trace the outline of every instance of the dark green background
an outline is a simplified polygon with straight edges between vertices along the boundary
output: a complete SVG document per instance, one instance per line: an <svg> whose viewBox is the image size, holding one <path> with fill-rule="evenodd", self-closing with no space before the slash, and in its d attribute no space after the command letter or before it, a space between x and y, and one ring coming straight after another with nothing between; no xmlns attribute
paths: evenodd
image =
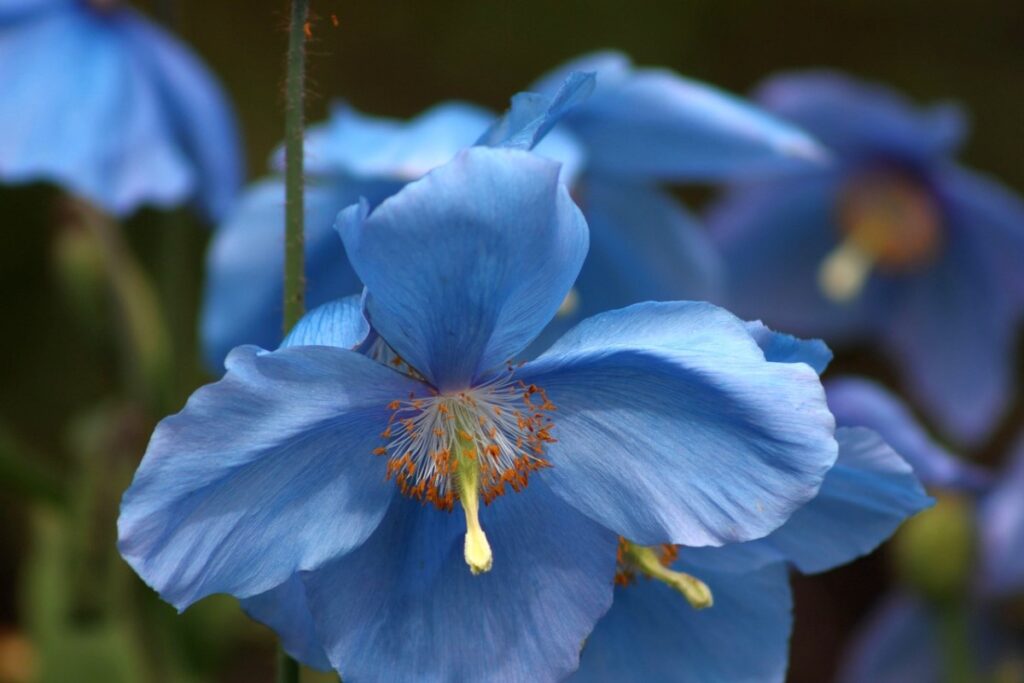
<svg viewBox="0 0 1024 683"><path fill-rule="evenodd" d="M365 112L405 117L444 99L464 99L498 109L542 72L577 54L600 48L620 48L643 65L662 65L742 94L772 72L796 68L833 67L899 87L920 100L956 99L968 109L973 130L962 155L966 162L999 176L1013 188L1024 191L1024 2L956 1L691 0L683 1L522 0L518 2L378 0L354 3L337 0L312 0L316 16L310 50L310 119L322 119L331 98L345 98ZM113 392L118 382L111 348L92 342L87 326L72 317L52 262L54 236L49 192L38 189L0 192L4 241L0 261L5 302L0 343L0 414L7 428L39 453L39 461L58 470L67 467L65 426L70 416ZM185 0L173 4L179 31L221 78L241 119L250 177L262 174L268 154L281 138L286 4L283 0ZM791 680L818 683L831 675L841 642L888 583L884 554L822 577L798 580L798 617ZM0 515L13 523L0 527L0 631L17 623L21 598L19 560L32 542L22 499L0 492ZM236 652L232 680L270 680L269 648ZM128 236L147 262L155 265L159 248L152 213L131 220ZM1019 409L981 454L995 460L1020 421ZM192 225L191 250L197 260L206 234ZM839 359L844 367L874 366L870 358Z"/></svg>

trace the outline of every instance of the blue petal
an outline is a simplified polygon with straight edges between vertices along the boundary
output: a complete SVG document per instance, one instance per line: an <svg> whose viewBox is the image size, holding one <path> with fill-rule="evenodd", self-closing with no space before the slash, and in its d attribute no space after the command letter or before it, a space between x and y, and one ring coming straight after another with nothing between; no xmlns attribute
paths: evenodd
<svg viewBox="0 0 1024 683"><path fill-rule="evenodd" d="M577 667L581 644L611 603L617 538L561 502L538 481L533 481L522 493L507 495L480 512L495 557L492 571L473 577L463 559L464 516L442 512L404 499L397 500L375 534L358 551L303 576L313 614L330 660L346 680L415 681L558 681Z"/></svg>
<svg viewBox="0 0 1024 683"><path fill-rule="evenodd" d="M708 304L683 303L661 304L646 303L596 316L580 324L537 360L519 370L520 377L544 389L557 409L549 458L553 466L539 473L563 499L624 537L647 546L665 542L697 547L753 539L769 534L816 494L825 474L835 461L834 423L815 371L801 363L768 363L740 320Z"/></svg>
<svg viewBox="0 0 1024 683"><path fill-rule="evenodd" d="M906 683L910 681L917 683L938 683L943 680L938 629L935 616L919 600L906 596L892 596L879 607L854 641L841 668L837 679L839 683Z"/></svg>
<svg viewBox="0 0 1024 683"><path fill-rule="evenodd" d="M435 106L409 121L364 115L344 104L335 105L327 122L308 128L306 138L307 173L343 173L362 179L414 180L452 159L457 152L473 144L494 118L490 112L477 106L459 102L447 102ZM274 164L283 169L283 154L279 150Z"/></svg>
<svg viewBox="0 0 1024 683"><path fill-rule="evenodd" d="M240 604L249 616L273 629L280 636L282 648L292 657L305 665L321 671L329 671L331 666L316 634L315 627L307 600L304 585L297 573L280 585L264 593L242 600Z"/></svg>
<svg viewBox="0 0 1024 683"><path fill-rule="evenodd" d="M908 409L897 397L875 382L863 378L843 377L826 382L826 390L829 406L839 426L865 427L875 431L914 468L915 473L925 485L954 490L980 491L987 487L991 478L985 470L959 459L930 438Z"/></svg>
<svg viewBox="0 0 1024 683"><path fill-rule="evenodd" d="M1018 443L1006 471L997 481L992 491L982 500L979 510L979 529L983 579L981 585L989 592L998 594L1019 593L1024 587L1024 437Z"/></svg>
<svg viewBox="0 0 1024 683"><path fill-rule="evenodd" d="M284 182L276 177L257 182L249 188L226 221L216 231L207 255L205 291L201 316L201 333L204 356L210 369L219 368L230 349L242 344L254 344L266 348L275 348L282 338L284 206ZM342 245L333 229L334 220L340 210L365 195L377 202L399 187L389 183L353 183L335 180L324 184L307 184L305 199L306 301L309 308L361 291L362 285L349 265Z"/></svg>
<svg viewBox="0 0 1024 683"><path fill-rule="evenodd" d="M965 121L959 108L949 103L922 110L895 92L882 86L860 82L839 73L826 71L781 74L772 78L760 87L755 99L772 112L804 128L835 152L848 160L881 155L925 162L935 157L952 153L959 145L964 135Z"/></svg>
<svg viewBox="0 0 1024 683"><path fill-rule="evenodd" d="M735 188L708 212L707 223L721 251L728 278L727 306L745 319L762 319L772 327L803 336L822 336L834 344L861 340L869 334L878 316L878 298L874 294L877 283L870 279L859 298L845 305L837 305L822 295L818 275L821 264L838 243L839 229L832 218L841 178L831 173Z"/></svg>
<svg viewBox="0 0 1024 683"><path fill-rule="evenodd" d="M180 145L193 164L196 186L203 208L211 220L221 220L233 203L243 181L244 167L239 137L234 116L219 83L187 48L170 35L149 22L137 17L125 21L124 30L133 50L148 68Z"/></svg>
<svg viewBox="0 0 1024 683"><path fill-rule="evenodd" d="M118 215L126 215L142 204L176 205L190 198L199 188L194 166L177 138L162 95L144 56L139 55L125 33L137 18L127 9L102 17L86 7L75 7L65 11L48 13L37 20L9 26L0 33L0 81L4 94L0 101L0 180L12 183L52 181Z"/></svg>
<svg viewBox="0 0 1024 683"><path fill-rule="evenodd" d="M1020 305L993 267L975 225L951 222L945 232L946 243L942 258L927 271L901 279L889 300L889 319L884 331L886 348L901 371L908 389L945 432L964 443L975 444L985 438L1008 407L1013 388L1012 381Z"/></svg>
<svg viewBox="0 0 1024 683"><path fill-rule="evenodd" d="M818 339L805 340L786 334L773 331L759 321L746 322L747 331L758 344L769 361L786 363L799 362L809 365L820 375L826 370L833 357L832 352L822 340Z"/></svg>
<svg viewBox="0 0 1024 683"><path fill-rule="evenodd" d="M788 643L792 625L792 601L786 569L780 563L749 573L708 572L679 561L677 569L694 573L708 584L714 596L714 606L697 612L679 595L661 583L640 577L635 584L617 590L613 607L598 625L584 647L579 671L569 679L573 683L608 683L685 680L706 683L766 683L783 681L788 663Z"/></svg>
<svg viewBox="0 0 1024 683"><path fill-rule="evenodd" d="M1024 268L1019 267L1024 260L1024 200L994 180L959 167L952 166L943 168L937 175L938 192L946 204L946 210L953 221L964 226L964 230L975 236L982 248L988 248L991 268L999 271L998 279L1008 287L1018 293L1018 301L1024 301Z"/></svg>
<svg viewBox="0 0 1024 683"><path fill-rule="evenodd" d="M633 69L622 56L599 54L580 59L564 68L597 71L597 90L588 101L568 114L565 122L587 147L590 168L601 173L647 179L693 180L715 179L822 163L824 150L804 133L736 97L670 71L659 69ZM550 79L542 79L540 87L550 89Z"/></svg>
<svg viewBox="0 0 1024 683"><path fill-rule="evenodd" d="M581 103L593 92L596 80L593 73L572 72L554 95L550 97L537 93L523 92L513 96L509 110L491 125L477 141L476 145L526 150L532 150L567 112Z"/></svg>
<svg viewBox="0 0 1024 683"><path fill-rule="evenodd" d="M368 215L366 204L347 208L338 218L338 227L354 268L368 289L367 310L372 325L396 352L440 389L465 388L471 381L518 354L552 318L579 271L587 249L587 224L558 179L558 166L529 153L476 147L459 154L453 161L408 186Z"/></svg>
<svg viewBox="0 0 1024 683"><path fill-rule="evenodd" d="M362 295L351 295L344 298L335 300L322 305L304 315L281 344L281 349L293 346L332 346L340 348L352 349L364 341L370 333L370 327L363 314Z"/></svg>
<svg viewBox="0 0 1024 683"><path fill-rule="evenodd" d="M28 19L34 19L44 12L71 7L81 0L5 0L0 7L0 24Z"/></svg>
<svg viewBox="0 0 1024 683"><path fill-rule="evenodd" d="M932 504L910 466L875 433L865 428L841 428L835 431L840 450L836 465L829 471L817 496L794 514L782 527L763 539L719 548L690 549L687 556L693 564L701 565L709 560L715 569L724 561L736 567L756 568L774 562L789 562L803 573L817 573L842 565L870 552L892 535L905 519Z"/></svg>
<svg viewBox="0 0 1024 683"><path fill-rule="evenodd" d="M157 427L132 484L123 498L118 526L120 553L144 580L179 609L217 591L248 598L277 586L298 570L311 569L358 546L376 529L396 490L384 480L383 462L371 454L388 419L387 403L420 390L421 385L361 355L344 350L322 347L298 347L270 353L242 346L230 355L225 378L196 392L180 414L164 419Z"/></svg>

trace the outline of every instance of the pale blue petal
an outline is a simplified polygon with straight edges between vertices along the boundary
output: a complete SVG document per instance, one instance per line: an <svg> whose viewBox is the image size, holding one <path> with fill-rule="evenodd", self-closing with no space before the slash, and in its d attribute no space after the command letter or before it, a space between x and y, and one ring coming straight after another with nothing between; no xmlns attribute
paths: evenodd
<svg viewBox="0 0 1024 683"><path fill-rule="evenodd" d="M837 193L841 186L841 177L831 174L769 182L733 190L708 212L706 219L712 235L721 252L728 279L727 306L743 318L761 319L772 328L803 336L822 336L832 344L862 340L868 337L880 315L881 303L875 293L880 284L870 278L860 297L840 306L824 296L819 285L819 271L822 263L839 243L840 231L833 219Z"/></svg>
<svg viewBox="0 0 1024 683"><path fill-rule="evenodd" d="M72 6L81 0L5 0L0 7L0 29L5 22L21 21L27 19L35 19L44 12L59 9L65 9Z"/></svg>
<svg viewBox="0 0 1024 683"><path fill-rule="evenodd" d="M509 110L492 124L475 144L484 146L526 150L532 150L558 122L568 112L586 100L594 90L596 80L593 73L572 72L554 95L550 97L541 93L522 92L513 96Z"/></svg>
<svg viewBox="0 0 1024 683"><path fill-rule="evenodd" d="M982 499L979 510L980 551L983 578L981 584L986 591L997 594L1011 594L1021 592L1024 587L1024 439L1020 439L1004 473L996 482L992 491Z"/></svg>
<svg viewBox="0 0 1024 683"><path fill-rule="evenodd" d="M991 475L981 468L957 458L929 436L904 403L881 385L868 379L852 377L843 377L830 380L825 384L829 406L839 426L865 427L875 431L914 468L915 473L925 485L954 490L981 491L988 486Z"/></svg>
<svg viewBox="0 0 1024 683"><path fill-rule="evenodd" d="M714 596L714 606L700 611L694 610L680 595L659 582L640 577L635 584L616 590L615 603L588 639L583 651L580 668L569 680L573 683L641 683L682 680L703 683L782 683L787 669L789 636L792 628L792 599L785 565L777 564L746 574L717 573L690 566L681 559L674 568L694 573L707 583Z"/></svg>
<svg viewBox="0 0 1024 683"><path fill-rule="evenodd" d="M282 648L292 657L306 666L322 671L327 671L332 668L316 634L314 621L309 608L303 583L297 573L280 585L264 593L241 600L241 606L250 617L268 626L278 634Z"/></svg>
<svg viewBox="0 0 1024 683"><path fill-rule="evenodd" d="M385 481L384 462L373 454L389 416L388 402L422 391L422 385L357 353L326 347L298 347L270 353L251 347L239 347L228 357L226 377L195 392L182 412L163 420L157 427L133 482L123 497L118 525L120 553L136 572L166 600L181 609L207 595L223 591L241 598L256 595L279 585L297 571L314 568L359 546L376 528L397 489Z"/></svg>
<svg viewBox="0 0 1024 683"><path fill-rule="evenodd" d="M446 681L526 681L541 683L560 680L576 668L581 645L611 603L617 537L558 500L538 481L532 481L523 492L507 495L481 510L480 517L494 555L492 571L474 577L463 559L464 516L458 511L450 514L403 499L396 500L391 511L362 549L303 576L313 614L330 660L345 680L441 682Z"/></svg>
<svg viewBox="0 0 1024 683"><path fill-rule="evenodd" d="M628 539L646 545L670 542L690 546L714 545L763 537L781 525L798 508L813 497L836 456L833 419L827 408L816 372L802 363L768 363L742 322L722 310L703 303L647 304L595 316L579 325L542 356L517 372L523 380L545 389L557 409L548 458L554 466L539 473L565 501Z"/></svg>
<svg viewBox="0 0 1024 683"><path fill-rule="evenodd" d="M805 340L787 334L776 332L772 330L759 321L746 322L747 331L759 345L769 361L786 363L801 362L810 366L820 375L826 370L833 357L832 352L822 340L818 339Z"/></svg>
<svg viewBox="0 0 1024 683"><path fill-rule="evenodd" d="M281 344L281 349L293 346L332 346L340 348L352 349L362 343L370 333L369 325L363 314L362 295L356 294L326 303L305 314L295 326Z"/></svg>
<svg viewBox="0 0 1024 683"><path fill-rule="evenodd" d="M578 273L587 249L587 225L564 186L558 183L558 165L526 152L475 147L459 154L453 161L409 185L370 214L365 204L348 208L338 218L338 227L355 270L368 289L367 310L371 324L401 357L440 389L460 388L521 352L553 316Z"/></svg>
<svg viewBox="0 0 1024 683"><path fill-rule="evenodd" d="M360 179L414 180L452 159L457 152L473 144L494 119L493 114L477 106L460 102L447 102L432 107L409 121L365 115L342 103L335 105L327 122L309 128L306 138L306 167L308 173L344 173ZM277 152L274 164L283 169L283 153Z"/></svg>
<svg viewBox="0 0 1024 683"><path fill-rule="evenodd" d="M822 147L798 129L729 94L665 69L633 69L623 57L602 53L577 60L568 68L597 71L597 89L591 98L568 114L565 121L587 148L590 169L606 174L643 179L680 180L715 179L822 164L826 155ZM550 89L550 78L541 80L540 87Z"/></svg>
<svg viewBox="0 0 1024 683"><path fill-rule="evenodd" d="M751 569L775 562L788 562L804 573L815 573L831 569L871 552L891 535L906 518L933 504L908 464L875 433L865 428L840 428L835 431L840 453L835 465L829 471L817 496L799 510L779 529L761 540L718 548L691 549L687 551L688 560L699 565L712 561L711 568L719 568L724 561L739 571L744 568Z"/></svg>
<svg viewBox="0 0 1024 683"><path fill-rule="evenodd" d="M965 131L964 116L958 107L947 103L927 109L919 108L896 92L883 86L862 82L836 72L826 71L808 71L783 74L770 79L760 87L755 99L770 111L805 129L847 161L854 161L877 156L927 162L938 156L950 154L959 146Z"/></svg>
<svg viewBox="0 0 1024 683"><path fill-rule="evenodd" d="M227 219L216 231L207 255L205 288L201 316L201 338L204 356L210 370L219 368L230 349L242 344L255 344L264 348L276 348L283 337L284 185L280 178L274 177L260 181L250 186ZM332 226L338 212L362 196L378 201L398 188L391 183L353 183L334 179L324 184L307 184L305 199L306 304L309 308L362 291L362 285L349 265L344 248Z"/></svg>
<svg viewBox="0 0 1024 683"><path fill-rule="evenodd" d="M171 127L181 147L191 160L196 181L196 187L203 209L211 220L222 220L236 198L244 176L244 164L239 136L234 115L219 83L191 51L169 34L140 17L133 17L124 23L124 31L133 51L146 65L171 121Z"/></svg>
<svg viewBox="0 0 1024 683"><path fill-rule="evenodd" d="M152 73L126 37L126 30L137 20L135 14L125 9L103 17L82 6L50 13L37 20L8 26L0 33L0 87L4 93L0 101L0 181L11 183L51 181L119 216L128 214L142 204L177 205L189 199L199 189L194 165L176 137L173 124Z"/></svg>

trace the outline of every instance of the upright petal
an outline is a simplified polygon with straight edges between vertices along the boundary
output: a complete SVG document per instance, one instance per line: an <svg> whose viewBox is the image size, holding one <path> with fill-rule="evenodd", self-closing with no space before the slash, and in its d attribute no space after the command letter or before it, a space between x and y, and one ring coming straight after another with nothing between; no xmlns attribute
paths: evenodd
<svg viewBox="0 0 1024 683"><path fill-rule="evenodd" d="M814 370L802 363L768 363L742 322L722 310L703 303L647 304L595 316L580 324L540 358L519 370L519 377L544 389L556 409L549 456L552 467L538 473L570 504L626 538L647 546L667 542L690 546L717 545L762 537L780 526L798 508L814 496L836 456L833 418L825 406L824 393Z"/></svg>
<svg viewBox="0 0 1024 683"><path fill-rule="evenodd" d="M773 113L804 128L849 161L881 154L890 158L894 156L923 162L954 152L964 137L965 127L964 116L957 106L946 103L929 109L920 109L894 91L879 85L861 82L836 72L824 71L784 73L771 78L760 87L755 99Z"/></svg>
<svg viewBox="0 0 1024 683"><path fill-rule="evenodd" d="M124 23L125 34L134 52L149 68L149 76L156 86L163 105L170 117L170 124L179 143L191 160L203 209L211 220L221 220L234 202L244 176L244 163L235 117L219 83L191 51L169 34L140 16L129 16Z"/></svg>
<svg viewBox="0 0 1024 683"><path fill-rule="evenodd" d="M746 323L747 330L762 350L767 360L774 362L801 362L810 366L820 375L826 370L833 357L832 352L822 340L818 339L807 340L771 330L760 321L752 321Z"/></svg>
<svg viewBox="0 0 1024 683"><path fill-rule="evenodd" d="M338 227L354 268L368 289L367 308L371 323L396 352L440 389L463 388L483 373L512 358L534 338L554 314L579 271L587 249L587 226L580 212L558 180L558 165L528 153L475 147L459 154L453 161L413 183L369 213L366 204L347 208L338 218Z"/></svg>
<svg viewBox="0 0 1024 683"><path fill-rule="evenodd" d="M835 466L830 469L817 496L797 511L782 527L763 539L719 548L688 549L687 558L694 564L720 568L724 562L738 570L745 567L750 570L776 562L790 563L803 573L816 573L840 566L870 552L892 535L904 520L932 504L910 466L875 433L863 428L841 428L836 430L839 453Z"/></svg>
<svg viewBox="0 0 1024 683"><path fill-rule="evenodd" d="M525 491L505 497L480 511L494 554L493 570L473 576L463 560L464 518L398 499L374 535L358 551L303 576L314 617L330 660L346 681L480 681L557 681L576 669L581 646L597 620L611 605L617 537L558 500L539 482L531 482Z"/></svg>
<svg viewBox="0 0 1024 683"><path fill-rule="evenodd" d="M586 641L578 672L570 678L571 683L638 683L650 681L690 680L705 683L767 683L783 681L787 669L789 636L792 628L792 602L787 571L782 564L769 565L751 573L710 572L691 567L681 560L676 568L695 572L710 588L714 596L714 605L706 610L695 611L680 595L659 582L640 577L636 584L617 589L614 604Z"/></svg>
<svg viewBox="0 0 1024 683"><path fill-rule="evenodd" d="M746 174L819 164L825 159L824 149L798 129L729 94L663 69L634 69L623 56L604 53L576 61L568 68L597 71L597 90L588 101L567 115L566 123L587 147L590 168L601 173L651 180L721 179ZM550 88L550 79L542 79L539 87ZM553 78L564 74L560 69Z"/></svg>
<svg viewBox="0 0 1024 683"><path fill-rule="evenodd" d="M1020 592L1024 587L1024 437L1018 442L1005 474L998 479L992 491L982 499L979 510L979 525L981 561L983 577L981 584L986 591L997 594Z"/></svg>
<svg viewBox="0 0 1024 683"><path fill-rule="evenodd" d="M532 150L567 112L586 100L594 90L595 78L594 73L572 72L552 97L537 93L523 92L513 96L509 110L491 125L477 141L478 145L526 150Z"/></svg>
<svg viewBox="0 0 1024 683"><path fill-rule="evenodd" d="M959 459L932 439L900 400L881 385L867 379L852 377L842 377L830 380L825 385L829 406L839 426L865 427L877 432L894 450L910 463L916 474L925 485L956 490L980 491L986 489L992 476L983 469Z"/></svg>
<svg viewBox="0 0 1024 683"><path fill-rule="evenodd" d="M975 444L985 438L1006 409L1013 392L1014 353L1020 315L1013 293L1000 279L975 232L978 226L952 223L946 233L947 244L942 258L927 271L902 278L889 303L891 308L883 342L904 376L908 388L944 431L965 444Z"/></svg>
<svg viewBox="0 0 1024 683"><path fill-rule="evenodd" d="M274 177L257 182L248 189L228 218L216 231L207 255L205 288L201 318L201 333L204 356L210 369L219 368L228 352L240 344L255 344L265 348L275 348L282 338L284 207L284 185L280 178ZM333 229L334 220L340 210L363 195L377 202L399 187L390 183L353 183L334 178L323 184L307 184L305 199L305 233L307 306L314 307L343 296L358 294L363 287L348 263L344 249Z"/></svg>
<svg viewBox="0 0 1024 683"><path fill-rule="evenodd" d="M118 524L120 553L139 575L179 610L209 594L223 591L244 599L276 587L298 571L311 569L360 545L373 532L389 505L396 487L385 482L383 461L371 455L388 420L387 403L421 390L419 384L357 353L325 347L298 347L270 353L243 346L230 355L225 378L194 393L183 411L162 421L156 429L132 485L124 495Z"/></svg>

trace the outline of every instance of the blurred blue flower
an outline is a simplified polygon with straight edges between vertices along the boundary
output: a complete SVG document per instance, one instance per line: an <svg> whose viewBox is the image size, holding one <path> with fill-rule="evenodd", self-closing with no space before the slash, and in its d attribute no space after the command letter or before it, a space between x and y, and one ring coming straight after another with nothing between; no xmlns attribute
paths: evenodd
<svg viewBox="0 0 1024 683"><path fill-rule="evenodd" d="M0 121L0 183L53 182L120 217L129 214L142 205L174 206L190 201L196 201L211 221L222 217L231 204L242 180L243 166L235 121L219 85L195 56L178 41L128 7L114 0L17 0L0 6Z"/></svg>
<svg viewBox="0 0 1024 683"><path fill-rule="evenodd" d="M564 109L593 89L593 75L568 73L562 88L549 98L525 93L513 97L510 112L500 119L480 107L456 102L440 104L407 122L362 115L346 105L335 106L329 121L309 128L305 143L307 183L305 233L307 304L312 308L342 296L359 292L362 286L345 257L332 226L339 211L364 197L372 207L440 164L446 163L459 151L475 144L528 149L563 162L563 177L570 180L579 164L578 148L568 135L555 133L541 140ZM228 352L239 344L253 344L272 349L282 338L282 315L284 182L279 174L254 183L215 234L207 259L207 274L201 322L203 352L209 368L220 368ZM272 164L283 169L283 153L278 153Z"/></svg>
<svg viewBox="0 0 1024 683"><path fill-rule="evenodd" d="M767 323L800 334L822 336L831 344L875 343L886 353L903 376L914 397L947 433L969 443L984 437L1005 408L1011 393L1012 352L1024 297L1024 204L1000 185L955 164L952 157L964 134L960 112L947 104L920 111L893 92L827 72L777 76L761 88L757 100L770 111L805 128L834 151L835 163L816 172L793 173L767 182L739 183L709 215L709 222L729 270L729 305L742 315L764 317Z"/></svg>
<svg viewBox="0 0 1024 683"><path fill-rule="evenodd" d="M239 596L250 613L277 629L287 650L311 666L331 667L356 680L556 680L576 668L581 644L611 603L618 536L646 544L716 545L766 536L816 493L836 456L832 422L816 372L802 364L768 362L746 324L710 304L643 303L586 320L534 362L509 363L553 317L585 259L588 226L559 179L559 165L524 151L475 147L408 185L371 211L366 201L344 210L337 223L352 266L366 287L363 319L353 298L310 311L277 352L242 346L230 354L224 379L197 391L182 412L160 423L120 510L119 547L126 560L165 599L181 609L215 591Z"/></svg>
<svg viewBox="0 0 1024 683"><path fill-rule="evenodd" d="M958 596L931 596L911 584L888 597L876 608L851 645L839 680L845 682L877 681L881 683L901 683L908 680L937 683L948 679L950 605L961 604L966 613L952 618L966 618L961 639L966 638L967 660L977 676L993 676L1000 672L1007 677L992 680L1017 680L1024 672L1024 644L1008 622L1009 611L1000 609L1001 600L1024 593L1024 471L1024 438L1019 444L1004 476L995 477L985 469L960 460L930 439L899 399L874 382L857 378L840 378L826 382L829 405L839 425L855 425L875 429L907 458L924 484L958 505L956 514L968 514L972 548L968 548L966 585L957 588ZM940 556L925 559L944 572L959 562L959 541L949 532ZM936 517L935 524L948 524L948 518Z"/></svg>
<svg viewBox="0 0 1024 683"><path fill-rule="evenodd" d="M755 681L765 683L785 680L792 619L788 567L807 573L826 571L868 553L892 534L903 520L931 504L912 468L873 431L862 428L839 428L836 433L840 453L816 497L798 510L785 525L763 539L713 548L679 548L664 557L670 568L697 576L707 583L715 599L712 608L695 611L662 583L650 580L627 563L621 565L614 605L588 638L574 682L691 680L715 682ZM821 342L806 342L771 332L755 323L749 326L771 362L804 362L822 372L831 356Z"/></svg>

